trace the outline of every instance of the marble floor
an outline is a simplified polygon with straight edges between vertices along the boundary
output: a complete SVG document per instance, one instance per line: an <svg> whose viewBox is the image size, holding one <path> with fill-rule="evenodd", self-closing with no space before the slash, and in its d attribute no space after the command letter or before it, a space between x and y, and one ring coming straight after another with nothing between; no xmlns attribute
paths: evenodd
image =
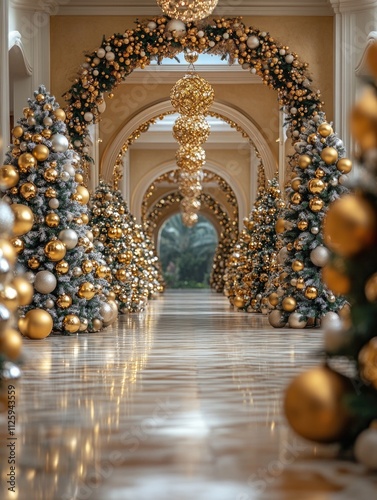
<svg viewBox="0 0 377 500"><path fill-rule="evenodd" d="M18 387L16 406L17 418L15 449L16 493L8 491L7 476L9 472L6 414L0 415L0 470L1 474L0 495L1 500L243 500L369 500L377 498L377 476L366 472L363 467L351 462L332 460L334 448L317 447L296 437L287 426L281 411L282 394L289 380L297 373L318 363L316 356L321 346L321 330L270 330L265 317L232 311L224 297L208 291L170 292L150 303L145 313L120 317L117 326L102 333L67 337L52 336L42 341L25 341L23 375Z"/></svg>

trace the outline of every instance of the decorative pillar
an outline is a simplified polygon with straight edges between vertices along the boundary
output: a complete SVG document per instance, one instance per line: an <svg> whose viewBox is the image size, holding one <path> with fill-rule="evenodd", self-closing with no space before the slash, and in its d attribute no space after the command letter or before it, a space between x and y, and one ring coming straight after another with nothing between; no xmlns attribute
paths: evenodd
<svg viewBox="0 0 377 500"><path fill-rule="evenodd" d="M2 0L0 3L0 158L1 164L3 163L5 154L10 140L10 122L9 89L9 64L8 41L8 28L9 24L8 20L9 12L9 5L8 0Z"/></svg>
<svg viewBox="0 0 377 500"><path fill-rule="evenodd" d="M128 148L127 151L123 154L122 158L123 166L123 175L119 189L121 190L124 199L128 205L130 210L130 202L131 204L130 195L130 152ZM141 215L140 209L142 209L138 207L138 212L136 216L138 221L140 221Z"/></svg>

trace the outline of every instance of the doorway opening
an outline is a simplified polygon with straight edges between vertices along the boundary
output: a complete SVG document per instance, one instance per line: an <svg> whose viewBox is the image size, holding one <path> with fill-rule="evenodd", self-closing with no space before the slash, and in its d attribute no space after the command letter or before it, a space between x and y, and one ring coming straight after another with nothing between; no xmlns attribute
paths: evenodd
<svg viewBox="0 0 377 500"><path fill-rule="evenodd" d="M209 280L212 268L214 255L218 244L218 234L212 222L204 216L199 214L199 219L197 224L191 228L184 226L182 222L181 215L177 213L168 218L160 228L158 240L158 252L167 288L210 288Z"/></svg>

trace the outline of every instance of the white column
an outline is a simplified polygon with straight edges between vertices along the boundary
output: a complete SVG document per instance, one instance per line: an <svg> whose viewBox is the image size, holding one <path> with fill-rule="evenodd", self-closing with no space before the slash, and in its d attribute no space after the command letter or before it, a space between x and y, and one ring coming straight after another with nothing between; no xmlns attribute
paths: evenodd
<svg viewBox="0 0 377 500"><path fill-rule="evenodd" d="M285 121L285 113L282 111L280 111L279 116L279 158L278 177L280 189L283 194L284 192L285 181L286 169L285 167L286 163L286 142L287 138L286 133L287 126L284 125Z"/></svg>
<svg viewBox="0 0 377 500"><path fill-rule="evenodd" d="M355 71L363 52L370 32L377 28L377 1L369 0L330 0L335 13L334 27L335 31L334 78L335 78L334 99L335 112L334 117L334 124L335 130L344 143L348 155L352 157L353 145L349 124L349 113L354 103L360 84L356 76Z"/></svg>
<svg viewBox="0 0 377 500"><path fill-rule="evenodd" d="M258 168L261 162L260 158L257 157L255 149L252 145L250 148L250 191L248 213L246 214L239 214L240 230L243 228L243 221L242 223L244 217L248 217L255 202L256 201L258 184Z"/></svg>
<svg viewBox="0 0 377 500"><path fill-rule="evenodd" d="M130 202L131 204L130 191L130 152L128 148L126 152L122 155L123 169L123 175L119 189L121 190L124 199L128 205L129 209L131 210ZM141 207L134 207L138 212L133 212L139 223L141 218Z"/></svg>
<svg viewBox="0 0 377 500"><path fill-rule="evenodd" d="M90 163L89 168L89 178L88 187L90 191L94 192L99 183L99 163L100 159L99 150L99 128L98 124L93 124L88 127L89 134L88 138L89 152L89 156L93 159L93 163Z"/></svg>
<svg viewBox="0 0 377 500"><path fill-rule="evenodd" d="M9 64L8 41L8 27L9 5L8 0L2 0L0 3L0 160L2 165L10 139L10 130L9 93Z"/></svg>

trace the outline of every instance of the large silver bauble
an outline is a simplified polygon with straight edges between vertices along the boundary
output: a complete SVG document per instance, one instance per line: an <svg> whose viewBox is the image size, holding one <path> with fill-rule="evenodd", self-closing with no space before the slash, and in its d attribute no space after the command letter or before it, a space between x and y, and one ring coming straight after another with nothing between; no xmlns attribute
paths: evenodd
<svg viewBox="0 0 377 500"><path fill-rule="evenodd" d="M64 244L68 250L70 250L76 247L78 242L78 237L77 232L71 229L65 229L61 231L60 232L58 236L58 237Z"/></svg>
<svg viewBox="0 0 377 500"><path fill-rule="evenodd" d="M3 201L0 201L0 231L1 237L7 237L11 235L13 230L14 218L14 214L12 210L8 204Z"/></svg>
<svg viewBox="0 0 377 500"><path fill-rule="evenodd" d="M305 328L307 321L305 320L301 320L301 314L296 312L292 313L291 313L288 319L288 323L290 328L297 328L295 329Z"/></svg>
<svg viewBox="0 0 377 500"><path fill-rule="evenodd" d="M56 288L57 284L57 280L54 274L47 270L43 270L45 271L40 271L36 274L34 283L34 287L39 293L46 294L50 293Z"/></svg>
<svg viewBox="0 0 377 500"><path fill-rule="evenodd" d="M310 255L310 259L313 264L319 267L324 267L328 262L330 255L330 254L329 250L325 247L321 245L320 245L311 251Z"/></svg>
<svg viewBox="0 0 377 500"><path fill-rule="evenodd" d="M68 173L71 177L74 177L76 172L74 167L73 167L71 163L65 163L63 167L63 170Z"/></svg>
<svg viewBox="0 0 377 500"><path fill-rule="evenodd" d="M49 201L49 207L52 209L56 209L60 206L58 205L60 204L58 199L56 198L51 198Z"/></svg>
<svg viewBox="0 0 377 500"><path fill-rule="evenodd" d="M274 309L276 310L271 311L268 317L268 320L271 326L275 328L281 328L285 326L286 322L280 310Z"/></svg>
<svg viewBox="0 0 377 500"><path fill-rule="evenodd" d="M55 152L66 152L69 146L69 142L66 136L62 134L54 134L51 138L52 150Z"/></svg>
<svg viewBox="0 0 377 500"><path fill-rule="evenodd" d="M373 470L377 470L377 430L373 428L370 428L365 430L357 437L354 448L354 453L357 461L361 463L368 468Z"/></svg>
<svg viewBox="0 0 377 500"><path fill-rule="evenodd" d="M277 260L279 264L284 264L288 256L288 251L286 247L282 247L284 248L281 248L278 254Z"/></svg>
<svg viewBox="0 0 377 500"><path fill-rule="evenodd" d="M114 316L113 311L110 305L106 302L103 302L100 308L100 313L103 319L103 323L105 327L106 326L110 325L113 321L114 320Z"/></svg>

